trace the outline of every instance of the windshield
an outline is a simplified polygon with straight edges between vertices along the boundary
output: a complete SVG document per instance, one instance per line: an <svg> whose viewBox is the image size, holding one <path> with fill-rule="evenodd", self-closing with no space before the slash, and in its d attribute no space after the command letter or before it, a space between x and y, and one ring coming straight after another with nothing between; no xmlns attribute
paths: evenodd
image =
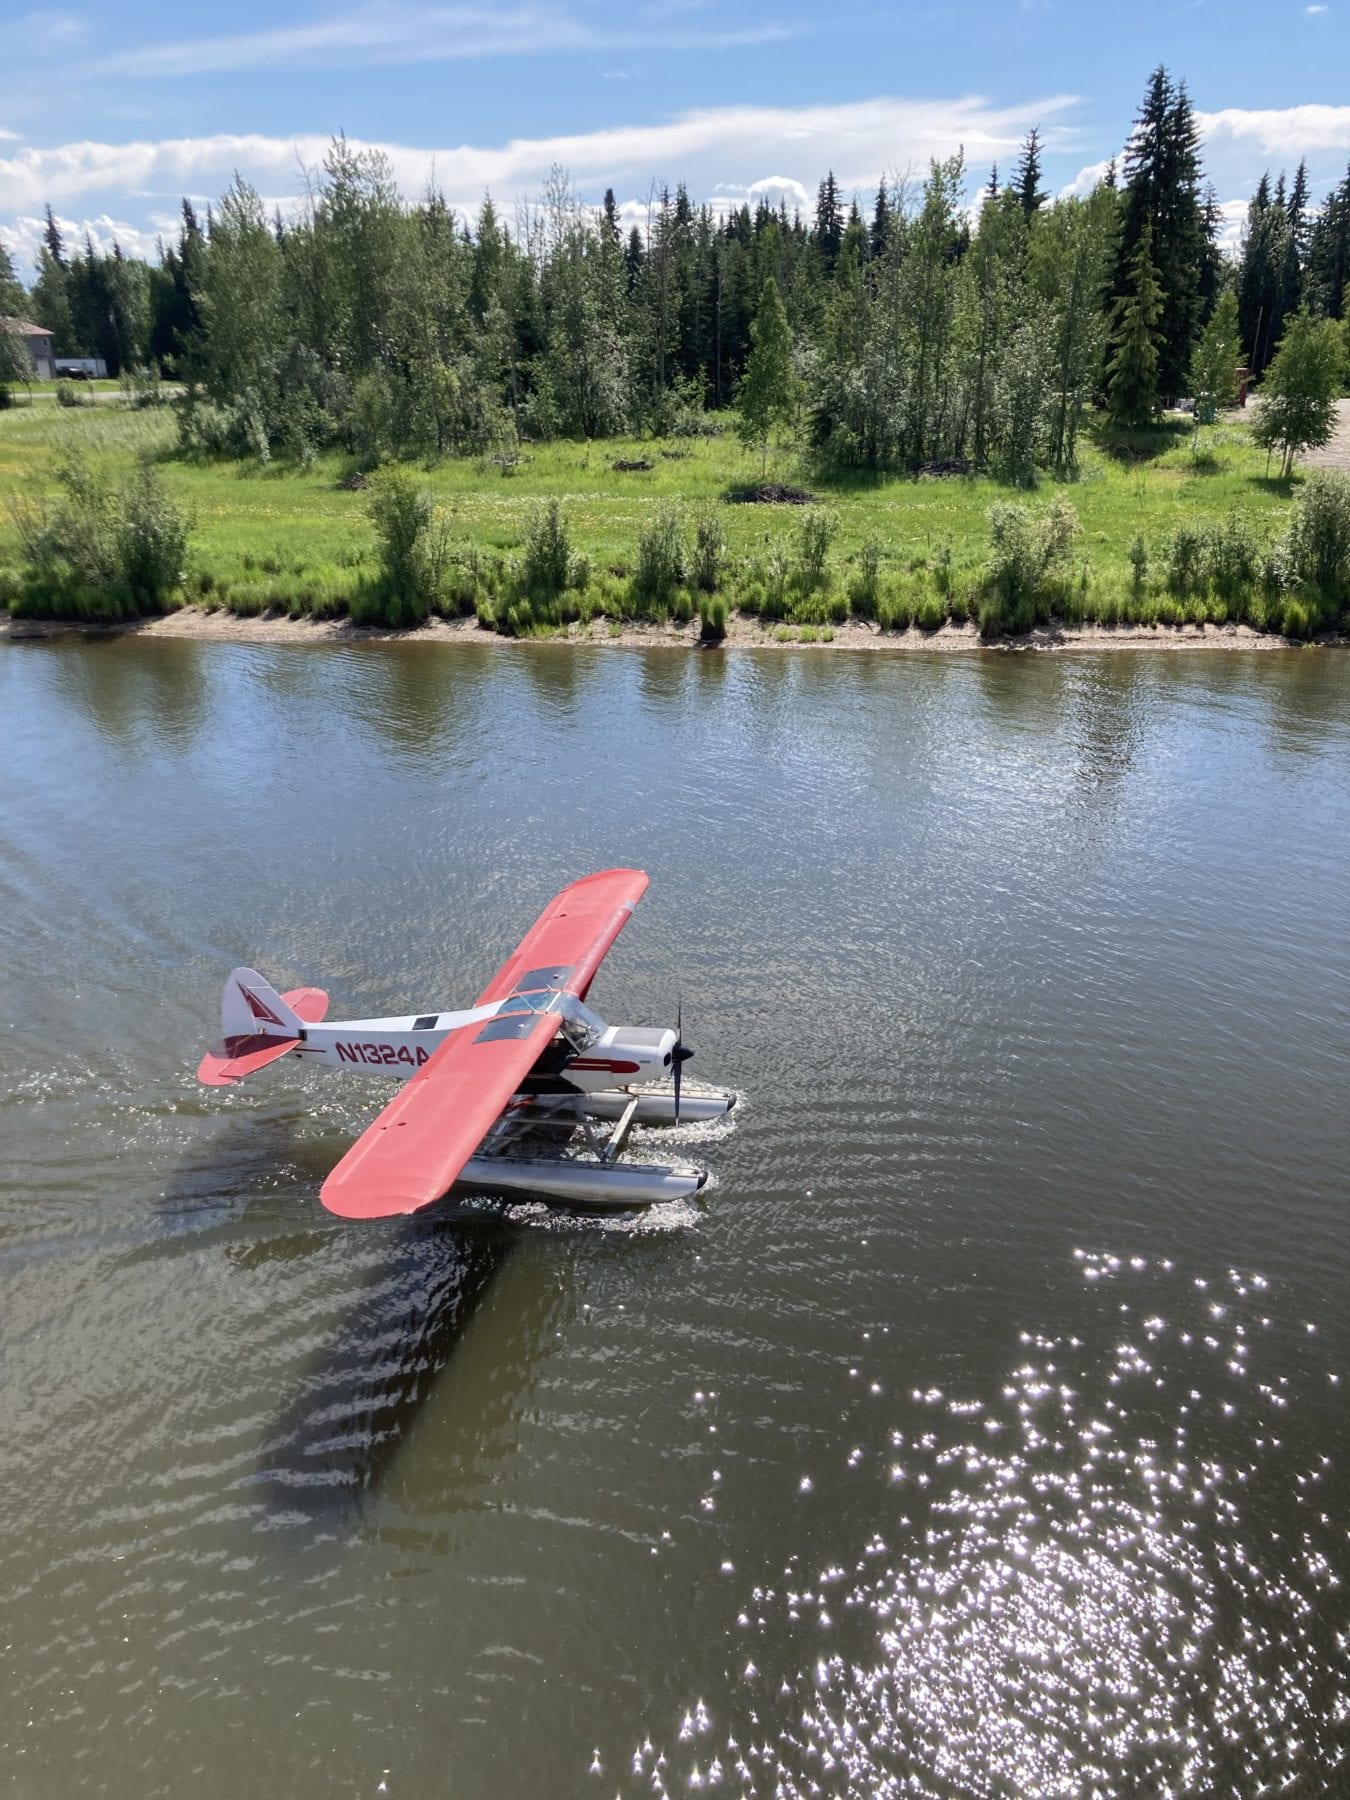
<svg viewBox="0 0 1350 1800"><path fill-rule="evenodd" d="M557 997L555 1009L563 1019L565 1034L574 1047L584 1051L594 1046L604 1034L607 1028L605 1021L575 996L563 994Z"/></svg>

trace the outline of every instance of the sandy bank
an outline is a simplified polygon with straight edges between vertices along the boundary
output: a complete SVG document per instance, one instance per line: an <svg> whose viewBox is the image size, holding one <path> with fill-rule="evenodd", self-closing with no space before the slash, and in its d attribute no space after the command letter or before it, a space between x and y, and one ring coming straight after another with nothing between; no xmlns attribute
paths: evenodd
<svg viewBox="0 0 1350 1800"><path fill-rule="evenodd" d="M348 621L279 617L247 617L186 607L162 617L112 626L23 619L0 620L0 639L15 641L66 636L95 637L128 636L261 644L468 643L508 648L569 643L700 650L697 621L683 627L629 624L617 629L602 619L547 638L518 640L480 629L474 619L436 620L410 631L353 626ZM830 641L802 641L798 630L738 618L730 621L722 648L774 651L853 652L884 654L990 653L1011 654L1151 648L1193 651L1216 650L1267 651L1305 647L1243 625L1105 627L1097 625L1037 629L1026 637L985 642L973 623L949 624L934 632L883 633L855 620L832 627ZM1345 646L1350 638L1318 639L1320 647Z"/></svg>

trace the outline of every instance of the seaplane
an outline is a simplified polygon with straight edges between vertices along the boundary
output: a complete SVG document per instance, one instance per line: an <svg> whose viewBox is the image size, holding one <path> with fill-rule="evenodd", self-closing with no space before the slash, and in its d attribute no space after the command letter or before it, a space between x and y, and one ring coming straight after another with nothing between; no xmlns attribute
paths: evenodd
<svg viewBox="0 0 1350 1800"><path fill-rule="evenodd" d="M327 1210L349 1220L371 1220L421 1211L455 1186L549 1200L593 1210L628 1210L694 1195L705 1185L708 1171L694 1166L621 1162L633 1127L719 1119L734 1107L734 1093L716 1090L685 1091L681 1072L693 1053L676 1029L611 1026L586 1004L595 973L649 884L645 871L614 868L575 880L554 898L470 1009L327 1022L328 995L315 987L278 992L254 969L237 968L225 983L221 1006L222 1040L204 1055L196 1075L208 1088L233 1085L283 1057L295 1057L328 1070L391 1077L405 1084L323 1181L320 1197Z"/></svg>

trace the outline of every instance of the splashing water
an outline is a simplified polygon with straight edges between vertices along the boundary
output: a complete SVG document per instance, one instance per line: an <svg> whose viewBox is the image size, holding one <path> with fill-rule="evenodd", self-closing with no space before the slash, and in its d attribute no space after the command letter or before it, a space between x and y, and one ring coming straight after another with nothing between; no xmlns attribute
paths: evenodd
<svg viewBox="0 0 1350 1800"><path fill-rule="evenodd" d="M1094 1339L1024 1334L1025 1357L1008 1375L997 1404L914 1391L913 1406L933 1412L933 1429L890 1432L882 1459L898 1507L891 1555L875 1535L851 1570L826 1567L813 1584L794 1572L790 1589L758 1588L738 1621L724 1737L700 1700L659 1761L649 1742L631 1756L631 1793L663 1795L692 1788L792 1800L823 1794L861 1797L1174 1795L1334 1791L1350 1709L1350 1631L1340 1630L1327 1657L1327 1614L1344 1615L1338 1570L1347 1533L1329 1509L1330 1456L1295 1468L1280 1438L1311 1379L1335 1382L1337 1372L1301 1364L1297 1378L1261 1372L1271 1353L1272 1304L1261 1276L1186 1279L1167 1262L1078 1253L1104 1315ZM798 1632L842 1622L858 1636L856 1653L801 1654L810 1672L769 1677L774 1648L744 1642L785 1622Z"/></svg>

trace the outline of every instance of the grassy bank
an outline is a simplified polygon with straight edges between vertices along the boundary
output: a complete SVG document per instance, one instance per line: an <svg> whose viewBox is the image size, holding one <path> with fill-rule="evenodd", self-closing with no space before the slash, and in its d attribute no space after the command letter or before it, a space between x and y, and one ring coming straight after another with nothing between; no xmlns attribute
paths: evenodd
<svg viewBox="0 0 1350 1800"><path fill-rule="evenodd" d="M1258 573L1268 548L1282 533L1302 481L1276 482L1240 424L1202 431L1198 458L1185 424L1125 438L1102 431L1089 438L1076 479L1024 492L978 476L830 479L782 454L769 469L771 481L796 483L817 495L831 520L822 559L804 567L803 506L728 503L728 494L759 482L758 461L731 437L533 446L508 464L453 459L412 473L430 498L441 557L433 610L479 614L482 622L516 633L554 630L577 618L680 617L746 609L767 622L825 629L855 612L894 628L978 619L989 629L1021 630L1044 620L1159 623L1232 618L1299 634L1342 623L1339 595L1269 594ZM58 614L61 598L26 588L19 536L4 500L46 492L61 459L76 449L93 470L128 480L141 457L153 460L169 496L189 514L193 526L181 598L253 617L268 612L381 621L388 599L365 480L334 457L308 467L180 459L171 408L133 411L108 403L79 409L19 405L0 415L0 592L15 611ZM1030 585L996 581L990 507L1024 504L1034 520L1059 498L1072 506L1077 530ZM678 580L641 591L640 541L673 508L690 536L699 513L714 519L722 545L712 594L684 567ZM546 501L560 502L570 558L566 578L543 589L522 577L530 531ZM1240 537L1237 576L1186 567L1185 538L1209 526Z"/></svg>

